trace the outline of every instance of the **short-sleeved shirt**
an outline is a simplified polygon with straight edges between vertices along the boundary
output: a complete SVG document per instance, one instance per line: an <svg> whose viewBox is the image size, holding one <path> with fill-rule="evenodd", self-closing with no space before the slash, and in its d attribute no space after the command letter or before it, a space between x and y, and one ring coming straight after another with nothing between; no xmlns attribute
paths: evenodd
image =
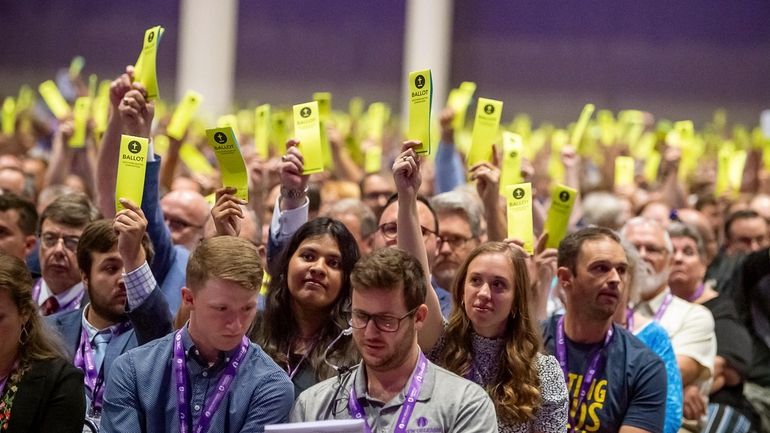
<svg viewBox="0 0 770 433"><path fill-rule="evenodd" d="M576 408L578 395L591 355L605 343L583 344L566 339L568 367L568 377L567 385L570 395L570 414L575 414L575 432L616 432L624 425L640 428L652 432L663 432L666 403L666 371L662 360L634 336L624 329L613 324L613 336L604 351L603 360L590 387L586 397L580 408ZM546 351L551 354L555 354L556 331L559 316L554 316L544 324L544 343Z"/></svg>
<svg viewBox="0 0 770 433"><path fill-rule="evenodd" d="M713 375L714 364L717 348L716 338L714 330L714 320L710 311L705 307L674 296L658 323L668 332L676 356L687 356L693 359L703 367L699 382L704 382ZM640 303L635 310L645 317L652 319L660 308L670 290L667 288L650 300Z"/></svg>
<svg viewBox="0 0 770 433"><path fill-rule="evenodd" d="M495 410L492 402L486 392L478 385L429 362L414 409L406 428L406 433L497 433L497 426ZM289 417L291 422L296 422L335 419L352 419L348 406L351 388L355 387L356 396L373 433L389 433L393 431L402 409L411 380L407 381L404 389L389 402L383 402L368 394L365 367L360 363L358 367L343 375L325 380L304 391L296 401Z"/></svg>

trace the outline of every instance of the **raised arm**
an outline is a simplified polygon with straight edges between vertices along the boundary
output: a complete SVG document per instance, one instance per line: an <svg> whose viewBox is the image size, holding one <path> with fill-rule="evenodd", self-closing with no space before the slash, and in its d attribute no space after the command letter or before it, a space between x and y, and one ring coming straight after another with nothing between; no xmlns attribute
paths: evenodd
<svg viewBox="0 0 770 433"><path fill-rule="evenodd" d="M433 347L443 331L443 320L439 301L435 292L432 288L427 254L418 217L417 202L417 194L421 185L420 160L413 148L421 145L418 141L407 141L402 146L402 151L398 156L392 167L393 175L398 195L398 206L397 227L398 247L408 252L420 261L425 275L425 283L427 288L426 301L428 308L428 315L424 326L419 334L419 343L423 351L427 352Z"/></svg>
<svg viewBox="0 0 770 433"><path fill-rule="evenodd" d="M470 169L470 179L476 181L476 188L484 207L485 218L487 225L487 236L489 241L501 241L506 238L507 230L506 218L503 209L500 205L500 199L499 188L500 178L499 159L495 150L493 163L485 162L480 162Z"/></svg>
<svg viewBox="0 0 770 433"><path fill-rule="evenodd" d="M74 154L73 150L67 143L73 133L73 123L70 119L59 124L54 134L52 142L52 149L48 166L46 170L44 182L46 186L60 184L64 183L71 169Z"/></svg>
<svg viewBox="0 0 770 433"><path fill-rule="evenodd" d="M121 117L118 111L119 106L127 92L132 89L133 73L133 66L127 66L126 71L111 83L110 92L110 115L106 130L103 136L97 160L96 172L97 184L97 204L102 214L108 218L115 215L114 200L117 172L120 137L123 126Z"/></svg>
<svg viewBox="0 0 770 433"><path fill-rule="evenodd" d="M216 202L211 211L212 219L215 225L217 235L238 236L241 228L241 221L244 217L243 211L241 206L247 203L235 196L236 189L231 187L225 187L216 190Z"/></svg>

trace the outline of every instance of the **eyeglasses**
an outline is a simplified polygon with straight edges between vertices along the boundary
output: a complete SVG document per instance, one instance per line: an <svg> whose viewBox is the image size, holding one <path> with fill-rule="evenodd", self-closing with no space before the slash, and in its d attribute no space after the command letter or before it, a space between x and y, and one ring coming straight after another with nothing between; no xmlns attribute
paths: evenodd
<svg viewBox="0 0 770 433"><path fill-rule="evenodd" d="M46 232L41 234L40 238L44 246L48 248L52 248L56 246L61 238L64 244L65 248L73 252L76 252L77 248L80 238L79 236L69 236L51 232Z"/></svg>
<svg viewBox="0 0 770 433"><path fill-rule="evenodd" d="M165 220L171 231L180 231L185 229L191 227L199 229L203 227L177 218L170 217L166 217Z"/></svg>
<svg viewBox="0 0 770 433"><path fill-rule="evenodd" d="M460 236L438 236L438 243L440 248L442 244L447 243L451 248L455 249L463 247L466 243L475 238L471 237L467 238Z"/></svg>
<svg viewBox="0 0 770 433"><path fill-rule="evenodd" d="M350 326L355 329L365 329L370 320L374 320L375 325L380 331L387 332L394 332L398 331L401 321L406 318L414 314L419 307L416 307L408 312L401 318L389 315L372 315L359 311L353 311L351 317Z"/></svg>
<svg viewBox="0 0 770 433"><path fill-rule="evenodd" d="M387 200L392 194L393 196L393 192L387 191L377 192L379 191L375 191L371 192L367 192L364 196L364 200L372 200L370 201L385 199Z"/></svg>
<svg viewBox="0 0 770 433"><path fill-rule="evenodd" d="M385 223L379 226L378 229L382 234L385 239L389 240L393 240L397 238L398 231L397 227L397 223L393 222ZM423 238L427 238L431 234L436 234L435 232L421 225L421 230Z"/></svg>

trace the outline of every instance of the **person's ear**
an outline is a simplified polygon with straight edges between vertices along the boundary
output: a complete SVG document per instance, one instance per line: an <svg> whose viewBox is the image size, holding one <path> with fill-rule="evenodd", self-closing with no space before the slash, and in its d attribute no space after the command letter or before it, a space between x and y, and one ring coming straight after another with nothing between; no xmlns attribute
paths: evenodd
<svg viewBox="0 0 770 433"><path fill-rule="evenodd" d="M194 308L194 295L191 289L190 289L186 287L182 287L181 292L182 297L182 301L185 306L189 308Z"/></svg>
<svg viewBox="0 0 770 433"><path fill-rule="evenodd" d="M80 276L84 286L87 288L89 285L89 276L82 270L80 270Z"/></svg>
<svg viewBox="0 0 770 433"><path fill-rule="evenodd" d="M25 247L24 248L24 252L25 256L29 256L32 251L33 251L37 241L37 237L33 234L34 235L29 235L25 237L24 242Z"/></svg>
<svg viewBox="0 0 770 433"><path fill-rule="evenodd" d="M427 317L428 312L428 308L426 304L421 304L417 309L414 314L415 320L415 329L419 331L423 326Z"/></svg>
<svg viewBox="0 0 770 433"><path fill-rule="evenodd" d="M557 276L561 287L566 290L571 290L572 286L573 278L572 272L566 267L561 266L557 270Z"/></svg>

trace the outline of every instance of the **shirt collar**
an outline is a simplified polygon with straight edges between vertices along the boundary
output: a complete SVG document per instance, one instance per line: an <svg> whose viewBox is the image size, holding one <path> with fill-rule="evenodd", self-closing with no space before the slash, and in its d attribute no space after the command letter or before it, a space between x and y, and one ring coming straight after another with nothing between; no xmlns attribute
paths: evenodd
<svg viewBox="0 0 770 433"><path fill-rule="evenodd" d="M189 325L189 321L182 327L182 340L186 358L189 365L190 359L201 368L206 369L219 370L225 366L233 356L235 356L240 349L240 344L230 351L228 352L220 351L217 360L210 368L207 361L202 358L189 333L188 327Z"/></svg>
<svg viewBox="0 0 770 433"><path fill-rule="evenodd" d="M404 402L413 377L419 363L416 363L408 381L405 384L403 388L395 398L390 402L383 402L369 395L367 385L366 368L362 360L354 374L353 384L352 384L359 399L365 399L370 402L373 402L379 405L384 405L383 407L401 406ZM428 401L433 392L435 377L435 366L427 359L428 364L421 389L417 401Z"/></svg>
<svg viewBox="0 0 770 433"><path fill-rule="evenodd" d="M663 303L665 298L670 293L670 289L667 285L667 287L654 297L651 299L642 303L642 306L646 307L645 313L653 315L657 312Z"/></svg>
<svg viewBox="0 0 770 433"><path fill-rule="evenodd" d="M41 288L38 300L39 305L41 305L51 296L55 297L60 306L66 305L77 298L83 295L84 289L83 283L79 282L68 289L58 294L53 294L47 284L45 280L41 278Z"/></svg>

